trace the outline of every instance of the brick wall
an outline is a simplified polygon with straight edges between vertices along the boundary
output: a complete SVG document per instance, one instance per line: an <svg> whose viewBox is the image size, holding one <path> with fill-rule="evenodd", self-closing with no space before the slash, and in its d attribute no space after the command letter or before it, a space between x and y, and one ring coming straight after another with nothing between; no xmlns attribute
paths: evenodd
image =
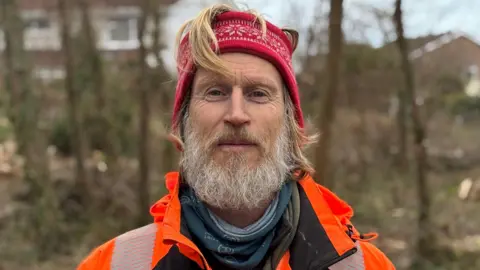
<svg viewBox="0 0 480 270"><path fill-rule="evenodd" d="M473 65L480 67L480 45L465 37L461 36L449 43L433 51L426 53L421 57L414 61L417 73L421 76L428 78L445 75L446 74L457 76L461 76L467 72L469 67Z"/></svg>
<svg viewBox="0 0 480 270"><path fill-rule="evenodd" d="M56 9L58 0L17 0L19 4L20 9L27 10L45 9L49 10ZM89 4L92 6L139 6L142 0L88 0ZM178 0L162 0L163 4L169 5L178 2ZM79 0L72 0L72 3L74 3Z"/></svg>

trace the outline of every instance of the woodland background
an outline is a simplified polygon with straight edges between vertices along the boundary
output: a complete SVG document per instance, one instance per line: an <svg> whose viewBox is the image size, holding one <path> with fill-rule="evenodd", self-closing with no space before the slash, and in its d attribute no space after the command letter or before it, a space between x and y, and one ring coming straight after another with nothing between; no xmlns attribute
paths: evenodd
<svg viewBox="0 0 480 270"><path fill-rule="evenodd" d="M166 18L182 10L175 7L187 0L0 0L0 269L72 269L97 245L121 233L151 221L148 212L149 206L165 193L163 174L177 168L177 152L167 140L176 72L171 66L173 55L166 49L172 47L174 38L171 34L180 25L166 24ZM477 37L455 31L419 36L406 36L406 16L403 0L390 1L391 7L357 4L363 15L374 18L375 25L362 23L362 18L350 18L342 0L313 0L309 8L315 14L312 22L306 25L298 20L304 12L294 1L284 1L283 8L289 9L301 35L300 45L294 57L303 106L310 128L322 133L319 144L308 151L317 171L317 178L355 208L354 223L361 232L377 231L381 235L375 242L392 260L398 269L480 269L480 46ZM480 5L474 1L452 1L444 20L462 4L465 17L480 13ZM373 26L383 34L381 45L373 46L364 32ZM213 1L194 1L189 8L198 11Z"/></svg>

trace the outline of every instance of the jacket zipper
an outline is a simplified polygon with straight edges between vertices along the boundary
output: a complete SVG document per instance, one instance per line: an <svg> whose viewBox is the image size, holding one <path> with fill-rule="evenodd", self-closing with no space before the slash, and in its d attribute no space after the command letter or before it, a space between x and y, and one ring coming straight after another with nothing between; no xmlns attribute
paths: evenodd
<svg viewBox="0 0 480 270"><path fill-rule="evenodd" d="M356 247L353 248L347 251L342 255L320 266L317 265L313 266L313 269L320 270L325 270L329 267L346 258L356 253L358 249Z"/></svg>

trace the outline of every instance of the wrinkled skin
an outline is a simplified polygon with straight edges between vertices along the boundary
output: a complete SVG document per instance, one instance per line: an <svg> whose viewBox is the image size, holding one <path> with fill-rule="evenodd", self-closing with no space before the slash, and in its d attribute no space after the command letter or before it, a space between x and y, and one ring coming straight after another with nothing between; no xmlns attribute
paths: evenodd
<svg viewBox="0 0 480 270"><path fill-rule="evenodd" d="M248 54L233 53L220 55L228 68L235 74L234 78L228 79L203 69L198 70L194 79L191 99L185 121L185 147L181 163L188 183L195 191L198 197L213 208L228 210L252 210L265 208L284 182L290 168L289 156L287 152L289 140L285 122L285 109L283 87L281 76L273 65L262 59Z"/></svg>

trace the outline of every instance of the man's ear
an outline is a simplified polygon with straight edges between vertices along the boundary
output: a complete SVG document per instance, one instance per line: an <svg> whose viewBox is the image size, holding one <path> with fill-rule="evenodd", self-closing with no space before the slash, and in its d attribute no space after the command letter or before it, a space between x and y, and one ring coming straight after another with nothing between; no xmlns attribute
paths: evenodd
<svg viewBox="0 0 480 270"><path fill-rule="evenodd" d="M175 146L178 151L183 152L184 148L184 144L183 144L182 140L173 134L171 133L166 136L167 140L169 140Z"/></svg>
<svg viewBox="0 0 480 270"><path fill-rule="evenodd" d="M282 28L282 30L286 35L290 41L292 48L292 52L293 50L294 52L297 47L299 38L299 34L297 30L286 28Z"/></svg>

